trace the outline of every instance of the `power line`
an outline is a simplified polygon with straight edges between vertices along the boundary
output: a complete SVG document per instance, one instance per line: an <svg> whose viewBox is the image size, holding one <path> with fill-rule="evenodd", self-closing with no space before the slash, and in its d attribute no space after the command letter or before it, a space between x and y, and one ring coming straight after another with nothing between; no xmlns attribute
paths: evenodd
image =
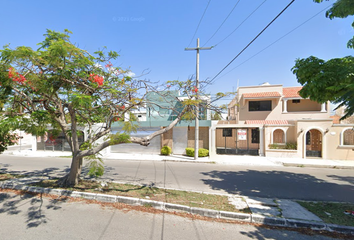
<svg viewBox="0 0 354 240"><path fill-rule="evenodd" d="M240 1L241 0L238 0L230 12L221 24L214 33L206 42L203 46L205 46L215 35L220 29L229 17L236 7Z"/></svg>
<svg viewBox="0 0 354 240"><path fill-rule="evenodd" d="M242 24L256 12L267 0L264 0L259 6L244 19L231 33L222 40L216 44L215 43L215 47L224 41L232 35Z"/></svg>
<svg viewBox="0 0 354 240"><path fill-rule="evenodd" d="M188 46L189 47L193 40L198 30L204 16L206 12L211 1L212 0L209 0L207 5L199 22L192 38Z"/></svg>
<svg viewBox="0 0 354 240"><path fill-rule="evenodd" d="M270 44L266 47L261 50L235 67L228 72L226 73L222 76L217 79L215 80L217 80L225 76L248 61L256 56L270 47L279 41L293 32L311 20L317 16L331 7L333 6L331 5L328 6L305 21L293 29L276 40Z"/></svg>
<svg viewBox="0 0 354 240"><path fill-rule="evenodd" d="M240 53L239 53L217 74L211 79L211 84L213 80L218 76L237 58L255 41L274 21L295 1L296 0L292 0L275 18L255 37L246 47L242 49Z"/></svg>

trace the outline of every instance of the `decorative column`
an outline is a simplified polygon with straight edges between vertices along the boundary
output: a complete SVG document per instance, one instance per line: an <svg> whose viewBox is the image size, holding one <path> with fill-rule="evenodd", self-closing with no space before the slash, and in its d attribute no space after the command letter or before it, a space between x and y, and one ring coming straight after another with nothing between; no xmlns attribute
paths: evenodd
<svg viewBox="0 0 354 240"><path fill-rule="evenodd" d="M321 112L327 112L326 109L326 103L322 103L321 106Z"/></svg>
<svg viewBox="0 0 354 240"><path fill-rule="evenodd" d="M260 145L259 143L260 148L259 155L261 156L265 156L264 151L265 147L264 149L264 129L263 127L259 127L260 137L259 135Z"/></svg>
<svg viewBox="0 0 354 240"><path fill-rule="evenodd" d="M287 103L288 99L283 99L283 113L287 113Z"/></svg>
<svg viewBox="0 0 354 240"><path fill-rule="evenodd" d="M212 123L210 128L209 129L209 156L215 156L216 154L216 128L214 124Z"/></svg>

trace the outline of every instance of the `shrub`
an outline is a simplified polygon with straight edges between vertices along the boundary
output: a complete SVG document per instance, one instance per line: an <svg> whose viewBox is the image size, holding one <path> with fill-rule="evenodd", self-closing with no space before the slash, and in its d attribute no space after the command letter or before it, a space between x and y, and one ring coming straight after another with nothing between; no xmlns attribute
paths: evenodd
<svg viewBox="0 0 354 240"><path fill-rule="evenodd" d="M186 155L192 157L194 157L194 148L188 148L184 149L186 150Z"/></svg>
<svg viewBox="0 0 354 240"><path fill-rule="evenodd" d="M198 156L200 157L204 157L209 156L209 150L202 148L201 147L198 151Z"/></svg>
<svg viewBox="0 0 354 240"><path fill-rule="evenodd" d="M209 150L202 148L201 147L198 151L198 157L204 157L209 156ZM194 157L194 148L186 148L185 151L186 149L186 154L187 156Z"/></svg>
<svg viewBox="0 0 354 240"><path fill-rule="evenodd" d="M272 144L269 144L269 149L284 149L293 150L297 150L297 143L295 142L289 142L284 145L280 145L276 143Z"/></svg>
<svg viewBox="0 0 354 240"><path fill-rule="evenodd" d="M269 149L278 149L279 148L278 144L269 144Z"/></svg>
<svg viewBox="0 0 354 240"><path fill-rule="evenodd" d="M297 149L297 143L295 142L289 142L288 144L287 142L285 148L288 149L298 150Z"/></svg>
<svg viewBox="0 0 354 240"><path fill-rule="evenodd" d="M172 153L172 149L168 146L163 146L161 150L161 155L170 155Z"/></svg>

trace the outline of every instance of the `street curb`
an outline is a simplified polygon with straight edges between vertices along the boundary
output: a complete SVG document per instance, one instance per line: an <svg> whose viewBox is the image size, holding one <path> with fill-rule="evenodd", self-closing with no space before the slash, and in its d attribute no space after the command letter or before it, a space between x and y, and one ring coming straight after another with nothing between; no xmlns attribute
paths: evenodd
<svg viewBox="0 0 354 240"><path fill-rule="evenodd" d="M254 214L248 214L214 210L187 206L144 199L130 197L116 196L105 194L101 194L89 193L59 189L46 188L30 186L5 181L0 183L0 188L19 190L36 193L44 193L54 195L85 199L90 200L95 200L100 202L117 203L115 202L136 206L149 206L157 209L169 211L180 211L212 218L232 220L260 224L284 227L297 228L309 228L313 230L322 230L347 234L354 235L354 227L344 226L332 224L328 224L320 222L308 221L293 219L270 217Z"/></svg>
<svg viewBox="0 0 354 240"><path fill-rule="evenodd" d="M250 214L251 216L251 222L254 223L270 225L273 225L287 227L287 223L285 218L268 217L260 215L254 214Z"/></svg>
<svg viewBox="0 0 354 240"><path fill-rule="evenodd" d="M354 166L350 166L336 165L326 165L314 164L310 164L292 163L283 163L281 164L285 167L304 167L319 168L323 168L340 169L354 169Z"/></svg>
<svg viewBox="0 0 354 240"><path fill-rule="evenodd" d="M291 219L286 219L287 225L287 226L297 228L310 228L314 230L327 230L327 224L322 222L313 222L301 220ZM354 228L353 228L348 232L345 233L349 234L354 234ZM349 227L347 228L351 228L352 227Z"/></svg>

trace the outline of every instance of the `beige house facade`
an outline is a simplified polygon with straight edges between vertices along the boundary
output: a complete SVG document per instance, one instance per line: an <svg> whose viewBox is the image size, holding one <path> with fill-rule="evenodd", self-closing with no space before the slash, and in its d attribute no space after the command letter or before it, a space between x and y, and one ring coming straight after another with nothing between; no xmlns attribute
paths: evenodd
<svg viewBox="0 0 354 240"><path fill-rule="evenodd" d="M331 117L330 106L329 102L321 104L301 97L298 92L302 87L284 87L281 85L271 85L267 83L259 86L238 87L236 97L228 104L228 120L214 123L211 129L212 141L210 154L258 155L268 157L307 158L331 159L346 160L354 160L354 124L347 124L335 123Z"/></svg>

